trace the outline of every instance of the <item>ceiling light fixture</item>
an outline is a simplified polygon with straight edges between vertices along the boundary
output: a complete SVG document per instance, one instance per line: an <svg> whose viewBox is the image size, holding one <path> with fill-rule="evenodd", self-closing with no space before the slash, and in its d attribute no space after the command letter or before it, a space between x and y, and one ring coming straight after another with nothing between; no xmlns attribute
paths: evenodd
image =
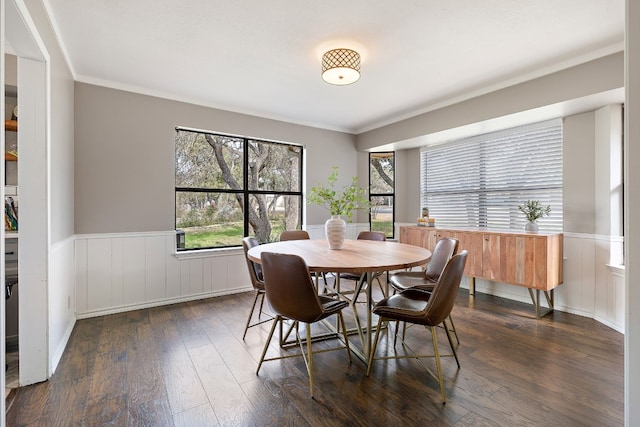
<svg viewBox="0 0 640 427"><path fill-rule="evenodd" d="M336 85L347 85L356 82L360 77L360 56L358 52L348 49L333 49L325 53L322 58L322 77L325 82Z"/></svg>

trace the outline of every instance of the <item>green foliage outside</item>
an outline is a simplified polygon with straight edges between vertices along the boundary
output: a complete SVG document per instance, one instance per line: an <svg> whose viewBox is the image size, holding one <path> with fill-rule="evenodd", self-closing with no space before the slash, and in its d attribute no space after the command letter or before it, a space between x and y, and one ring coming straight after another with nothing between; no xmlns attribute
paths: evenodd
<svg viewBox="0 0 640 427"><path fill-rule="evenodd" d="M389 237L393 236L393 225L392 221L380 221L372 220L371 223L371 230L373 231L377 231L384 232L387 237Z"/></svg>
<svg viewBox="0 0 640 427"><path fill-rule="evenodd" d="M231 246L240 244L243 236L243 225L241 221L240 223L229 223L223 226L216 226L191 228L182 228L185 233L185 248L202 248L224 246Z"/></svg>
<svg viewBox="0 0 640 427"><path fill-rule="evenodd" d="M300 172L303 147L224 135L218 135L185 130L179 130L176 134L176 228L185 232L185 249L231 246L240 245L244 232L244 211L248 213L249 234L256 237L262 243L277 241L282 231L300 228L300 211L303 198L301 188ZM358 186L358 177L354 176L350 184L336 190L338 170L335 166L326 183L313 186L307 195L307 201L325 207L332 214L340 214L349 222L355 209L371 209L372 229L383 231L389 236L393 236L393 224L383 208L391 206L388 197L392 197L394 186L393 178L394 170L393 153L376 153L371 159L371 191L390 195L376 198L373 204L369 201L366 190ZM251 191L248 200L238 196L240 191ZM293 195L283 195L282 192L300 192ZM244 170L248 174L245 181Z"/></svg>
<svg viewBox="0 0 640 427"><path fill-rule="evenodd" d="M220 224L204 226L186 227L177 227L181 230L185 232L185 247L191 249L230 246L235 246L240 245L243 237L243 221L237 221ZM284 217L282 214L271 218L272 226L271 233L268 241L262 243L278 241L281 232L285 230Z"/></svg>

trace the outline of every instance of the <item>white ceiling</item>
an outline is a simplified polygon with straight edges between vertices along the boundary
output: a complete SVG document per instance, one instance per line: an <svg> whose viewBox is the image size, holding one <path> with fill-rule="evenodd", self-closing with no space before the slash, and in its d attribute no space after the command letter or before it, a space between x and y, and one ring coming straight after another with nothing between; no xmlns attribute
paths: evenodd
<svg viewBox="0 0 640 427"><path fill-rule="evenodd" d="M45 0L76 80L166 97L228 110L336 130L358 133L450 103L535 77L624 49L624 0L394 0L319 0L234 0ZM350 86L333 86L321 81L321 53L338 46L357 50L362 55L362 79Z"/></svg>

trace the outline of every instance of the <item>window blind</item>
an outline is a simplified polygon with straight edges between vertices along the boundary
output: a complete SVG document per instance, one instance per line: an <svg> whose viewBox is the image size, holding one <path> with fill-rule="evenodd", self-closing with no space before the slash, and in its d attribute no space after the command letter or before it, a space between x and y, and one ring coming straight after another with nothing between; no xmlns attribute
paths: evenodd
<svg viewBox="0 0 640 427"><path fill-rule="evenodd" d="M436 219L436 225L442 227L463 227L523 230L527 219L517 207L528 200L539 200L543 206L551 205L551 215L537 220L541 231L562 231L563 226L562 203L562 119L547 121L472 137L424 149L421 154L421 205L429 209L430 216Z"/></svg>

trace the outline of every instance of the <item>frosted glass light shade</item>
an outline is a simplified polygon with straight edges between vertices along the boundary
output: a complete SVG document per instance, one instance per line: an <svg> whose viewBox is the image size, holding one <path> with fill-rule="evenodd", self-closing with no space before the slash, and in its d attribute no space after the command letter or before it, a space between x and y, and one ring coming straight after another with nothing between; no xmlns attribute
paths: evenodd
<svg viewBox="0 0 640 427"><path fill-rule="evenodd" d="M355 51L348 49L334 49L325 53L322 58L322 79L328 83L336 85L347 85L356 82L360 77L360 55Z"/></svg>

